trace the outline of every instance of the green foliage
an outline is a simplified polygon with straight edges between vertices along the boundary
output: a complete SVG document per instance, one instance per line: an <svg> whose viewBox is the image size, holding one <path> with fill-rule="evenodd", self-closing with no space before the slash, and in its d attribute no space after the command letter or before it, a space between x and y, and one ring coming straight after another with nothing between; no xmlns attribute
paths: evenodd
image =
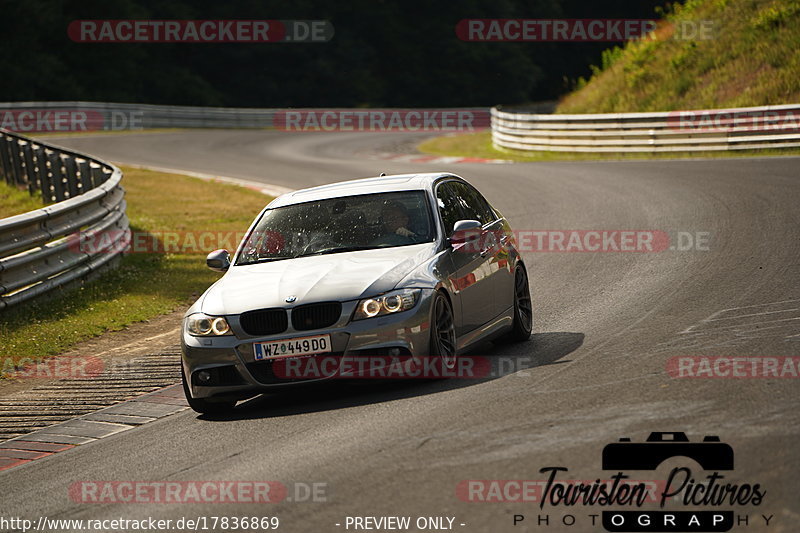
<svg viewBox="0 0 800 533"><path fill-rule="evenodd" d="M227 2L204 0L62 0L0 0L0 70L3 74L0 101L83 100L172 104L270 107L349 106L459 106L509 104L556 98L564 89L563 77L574 79L591 74L588 65L598 63L607 43L527 43L463 42L456 37L455 25L464 18L649 18L661 0L609 0L601 5L591 0L481 0L414 2L355 0L347 2L234 0ZM149 19L306 19L331 21L336 36L328 43L186 44L73 43L67 36L69 22L84 19Z"/></svg>
<svg viewBox="0 0 800 533"><path fill-rule="evenodd" d="M601 67L593 68L593 78L562 99L557 111L565 113L654 111L751 106L800 102L800 4L800 0L690 0L683 4L673 4L660 11L668 22L657 31L658 39L630 42L608 62L604 60ZM712 31L707 36L681 34L682 27L699 28L710 21Z"/></svg>
<svg viewBox="0 0 800 533"><path fill-rule="evenodd" d="M770 31L790 23L797 23L797 16L800 12L800 1L792 0L772 4L761 10L753 17L751 25L757 29L765 31Z"/></svg>

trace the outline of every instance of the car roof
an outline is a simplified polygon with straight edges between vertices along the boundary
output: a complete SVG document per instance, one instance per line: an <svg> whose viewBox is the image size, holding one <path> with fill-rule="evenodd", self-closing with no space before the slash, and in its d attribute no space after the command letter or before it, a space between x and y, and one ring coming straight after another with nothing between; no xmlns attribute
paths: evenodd
<svg viewBox="0 0 800 533"><path fill-rule="evenodd" d="M399 191L420 190L431 190L435 181L440 178L447 177L460 178L450 173L438 172L436 173L406 174L375 177L345 181L294 191L280 196L271 202L268 207L273 208L289 205L340 197Z"/></svg>

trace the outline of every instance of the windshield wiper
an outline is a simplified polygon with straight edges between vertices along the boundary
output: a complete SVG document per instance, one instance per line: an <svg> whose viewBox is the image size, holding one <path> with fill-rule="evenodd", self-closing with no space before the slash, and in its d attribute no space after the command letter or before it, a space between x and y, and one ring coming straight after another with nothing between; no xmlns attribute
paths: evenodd
<svg viewBox="0 0 800 533"><path fill-rule="evenodd" d="M237 266L249 265L267 262L279 260L289 259L293 258L290 256L279 256L275 257L265 257L257 259L252 261L237 263Z"/></svg>
<svg viewBox="0 0 800 533"><path fill-rule="evenodd" d="M367 246L361 245L359 246L346 246L326 248L312 252L301 254L294 257L304 257L308 256L329 254L371 249L377 248L374 246Z"/></svg>

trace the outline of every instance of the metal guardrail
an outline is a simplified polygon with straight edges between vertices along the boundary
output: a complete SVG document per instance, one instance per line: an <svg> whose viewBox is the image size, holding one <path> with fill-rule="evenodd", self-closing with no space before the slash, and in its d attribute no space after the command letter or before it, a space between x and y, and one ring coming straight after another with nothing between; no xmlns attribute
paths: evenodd
<svg viewBox="0 0 800 533"><path fill-rule="evenodd" d="M45 202L57 202L46 207L0 220L0 310L60 287L107 266L123 252L129 225L125 210L124 190L120 184L122 173L116 166L87 155L58 147L0 129L0 177L13 186L26 187L32 194L39 189ZM97 231L110 237L90 250L81 244Z"/></svg>
<svg viewBox="0 0 800 533"><path fill-rule="evenodd" d="M29 111L39 114L49 111L63 111L71 116L66 120L74 119L76 113L85 113L86 128L73 128L67 127L62 131L73 131L82 129L95 130L116 130L162 128L259 128L272 127L275 115L280 109L254 108L199 107L74 101L64 102L8 102L0 103L0 112L9 111L18 114L25 111ZM46 134L48 128L36 128L28 130L17 128L17 131L35 131ZM35 125L37 120L36 116L26 117L28 123ZM43 122L53 121L52 116Z"/></svg>
<svg viewBox="0 0 800 533"><path fill-rule="evenodd" d="M675 152L714 151L800 147L800 104L783 105L717 110L683 111L649 113L573 114L538 114L519 111L510 112L497 107L491 109L493 145L500 149L532 151L585 152Z"/></svg>
<svg viewBox="0 0 800 533"><path fill-rule="evenodd" d="M70 101L64 102L0 102L0 126L21 133L52 133L96 131L116 131L164 128L273 128L299 131L288 123L292 114L303 120L303 130L308 127L310 131L332 131L315 122L330 114L332 123L336 124L338 114L347 115L355 122L353 114L374 112L397 113L402 121L406 116L414 117L416 112L462 112L474 114L471 126L477 129L489 126L488 108L454 108L416 109L388 108L384 109L352 108L245 108L177 106L161 105ZM434 125L442 130L455 130L461 127L451 116L449 126L444 118ZM546 112L551 109L547 106L533 110ZM416 115L418 124L423 123L422 118ZM315 119L306 124L306 118ZM367 119L366 123L372 125L371 119ZM392 122L387 119L384 126Z"/></svg>

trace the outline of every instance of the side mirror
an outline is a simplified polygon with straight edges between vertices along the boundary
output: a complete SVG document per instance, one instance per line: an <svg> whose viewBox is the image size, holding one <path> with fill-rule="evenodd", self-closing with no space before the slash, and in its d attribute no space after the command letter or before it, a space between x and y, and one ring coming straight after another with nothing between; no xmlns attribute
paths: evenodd
<svg viewBox="0 0 800 533"><path fill-rule="evenodd" d="M227 271L230 265L230 255L228 251L224 249L221 249L210 252L207 256L206 261L207 266L212 270L220 272L224 272Z"/></svg>
<svg viewBox="0 0 800 533"><path fill-rule="evenodd" d="M479 236L482 228L482 222L475 220L459 220L454 224L453 231L448 239L451 244L461 244L466 242Z"/></svg>

